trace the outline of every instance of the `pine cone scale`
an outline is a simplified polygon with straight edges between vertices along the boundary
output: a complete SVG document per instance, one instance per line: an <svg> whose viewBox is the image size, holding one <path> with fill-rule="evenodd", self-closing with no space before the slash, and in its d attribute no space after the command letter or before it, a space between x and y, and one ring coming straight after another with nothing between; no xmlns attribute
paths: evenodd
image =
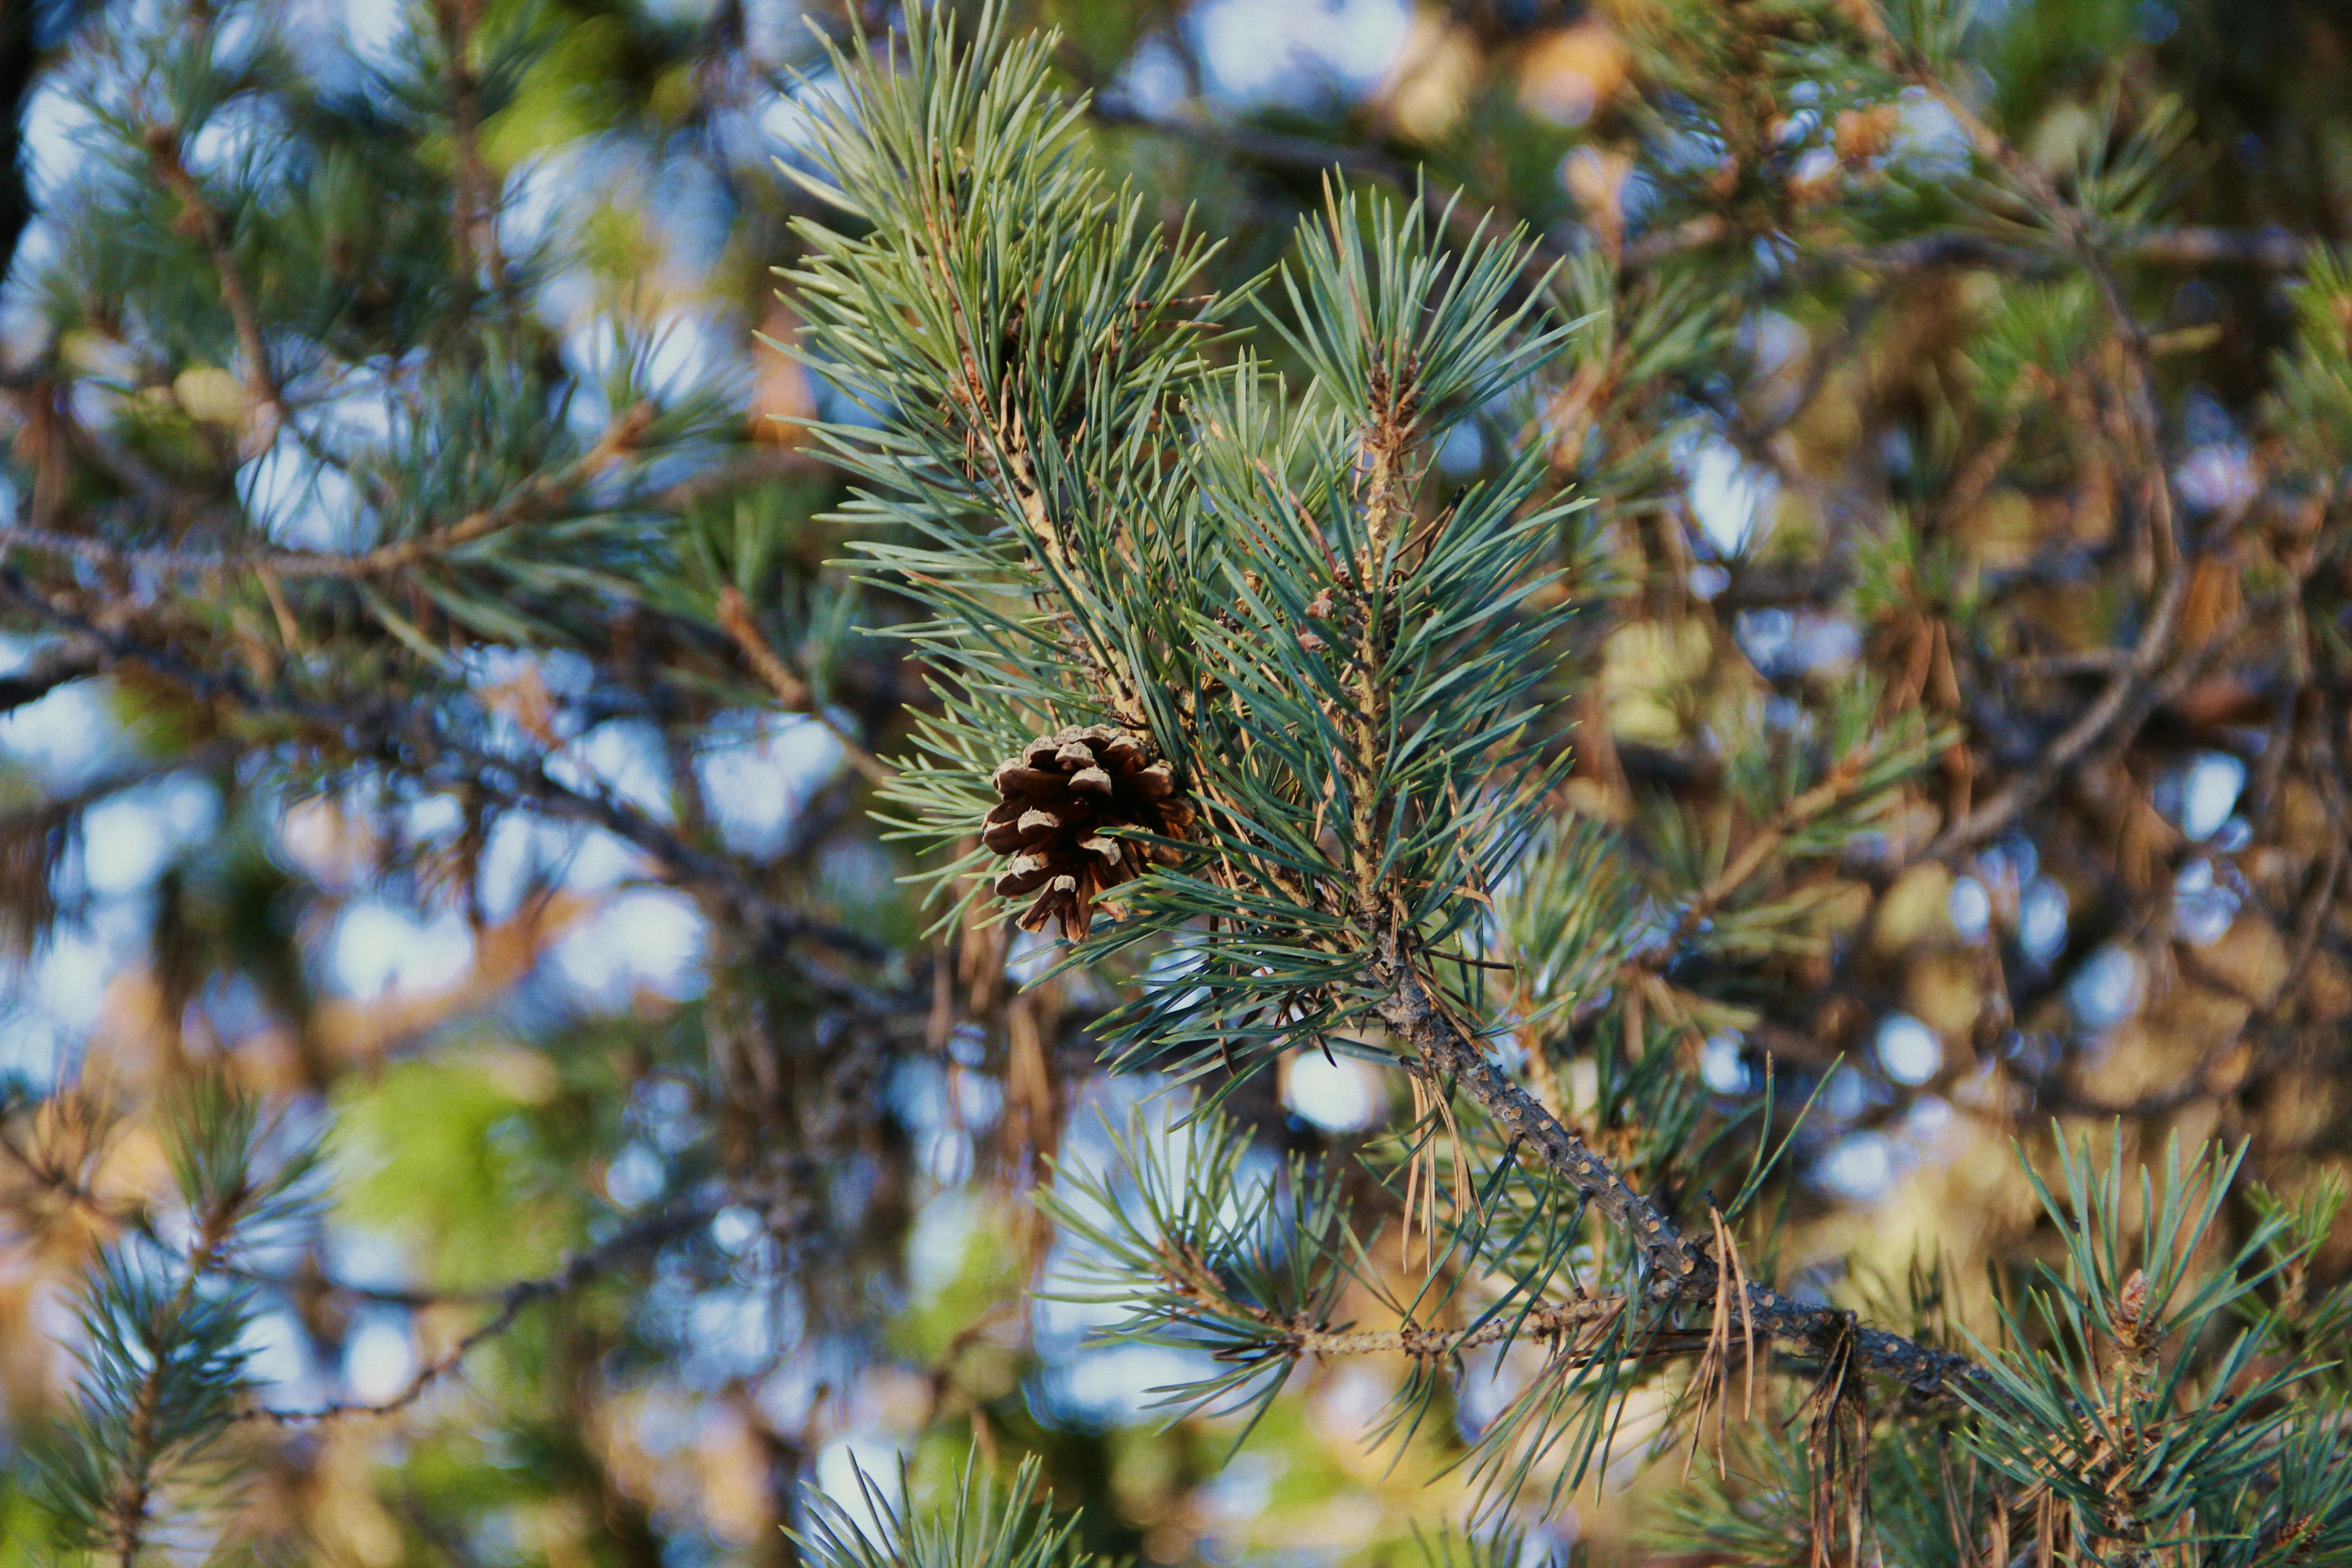
<svg viewBox="0 0 2352 1568"><path fill-rule="evenodd" d="M1066 774L1049 768L1026 766L1015 759L998 767L991 781L1009 803L1018 795L1062 786L1066 782Z"/></svg>

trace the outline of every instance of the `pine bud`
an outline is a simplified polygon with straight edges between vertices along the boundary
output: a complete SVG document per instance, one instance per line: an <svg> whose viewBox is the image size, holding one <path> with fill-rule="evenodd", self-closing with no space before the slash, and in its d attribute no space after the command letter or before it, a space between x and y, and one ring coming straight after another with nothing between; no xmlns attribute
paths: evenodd
<svg viewBox="0 0 2352 1568"><path fill-rule="evenodd" d="M2149 1286L2143 1271L2136 1268L2123 1283L2116 1298L2116 1314L2119 1331L2127 1334L2137 1328L2145 1311Z"/></svg>

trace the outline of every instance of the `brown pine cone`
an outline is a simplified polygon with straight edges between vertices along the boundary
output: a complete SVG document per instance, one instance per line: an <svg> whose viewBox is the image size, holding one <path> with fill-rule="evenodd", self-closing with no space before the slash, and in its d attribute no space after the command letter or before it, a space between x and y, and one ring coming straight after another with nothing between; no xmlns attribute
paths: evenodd
<svg viewBox="0 0 2352 1568"><path fill-rule="evenodd" d="M1090 929L1093 901L1103 890L1141 876L1153 856L1148 846L1107 836L1105 829L1133 826L1164 837L1180 837L1192 822L1192 808L1179 796L1170 765L1156 759L1148 742L1119 728L1099 725L1066 728L1030 743L1020 755L1003 762L992 777L1003 799L984 818L982 840L990 850L1013 858L993 886L1002 898L1037 894L1016 923L1034 932L1056 918L1066 937L1083 939Z"/></svg>

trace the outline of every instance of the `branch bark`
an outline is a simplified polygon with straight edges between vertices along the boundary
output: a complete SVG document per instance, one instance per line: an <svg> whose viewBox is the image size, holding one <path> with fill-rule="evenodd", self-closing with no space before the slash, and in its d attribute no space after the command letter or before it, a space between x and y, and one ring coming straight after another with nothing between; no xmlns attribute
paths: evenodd
<svg viewBox="0 0 2352 1568"><path fill-rule="evenodd" d="M33 214L23 163L22 113L30 98L38 65L36 5L22 0L0 7L0 281L7 277L20 239Z"/></svg>
<svg viewBox="0 0 2352 1568"><path fill-rule="evenodd" d="M96 644L81 638L70 637L37 649L12 672L0 677L0 715L43 699L57 689L100 672L105 665L103 651Z"/></svg>
<svg viewBox="0 0 2352 1568"><path fill-rule="evenodd" d="M1675 1226L1486 1056L1448 1015L1400 934L1385 935L1373 967L1392 995L1380 1009L1390 1027L1416 1052L1422 1069L1453 1080L1484 1109L1501 1131L1528 1150L1630 1241L1648 1269L1647 1295L1659 1305L1711 1300L1718 1287L1717 1261L1684 1237ZM1756 1330L1787 1346L1826 1356L1849 1338L1858 1363L1903 1384L1918 1399L1950 1398L1959 1382L1983 1375L1967 1357L1857 1322L1851 1313L1792 1300L1759 1282L1748 1281L1744 1306Z"/></svg>

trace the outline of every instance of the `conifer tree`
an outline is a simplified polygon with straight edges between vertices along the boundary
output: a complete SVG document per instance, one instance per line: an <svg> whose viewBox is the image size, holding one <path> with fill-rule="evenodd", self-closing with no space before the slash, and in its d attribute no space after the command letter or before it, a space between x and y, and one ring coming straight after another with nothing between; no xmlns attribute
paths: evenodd
<svg viewBox="0 0 2352 1568"><path fill-rule="evenodd" d="M2231 224L2194 116L2129 70L2083 89L2079 6L1632 1L1579 17L1433 10L1354 141L1160 114L1137 97L1152 19L1078 13L1067 36L992 5L848 16L782 50L731 5L694 23L438 0L361 64L266 5L100 8L41 21L82 157L26 232L0 605L23 650L0 695L12 711L103 679L141 748L72 780L12 779L0 839L5 934L32 956L93 903L92 824L163 782L201 779L221 818L152 881L140 970L66 1069L9 1086L0 1135L24 1254L81 1273L65 1388L13 1429L11 1534L121 1564L259 1550L334 1562L784 1560L962 1568L1232 1554L1202 1514L1212 1479L1325 1441L1401 1476L1403 1521L1297 1526L1268 1552L1480 1564L1654 1551L1751 1563L2325 1565L2352 1558L2341 1100L2352 992L2345 868L2352 270L2324 241ZM650 186L699 169L729 216L698 332L742 346L750 385L654 331L660 279L607 201L583 234L518 216L553 148L640 149ZM700 934L693 984L598 1011L551 985L564 926L635 880L675 895ZM433 1002L331 995L320 931L384 890L454 912L472 968ZM1181 1484L1095 1452L1039 1339L1052 1313L1147 1356ZM761 1494L732 1537L677 1496L655 1438L667 1408L750 1445ZM820 746L830 768L761 842L712 763L748 732ZM331 1366L365 1313L413 1324L413 1356L387 1388L264 1370L274 1321ZM1853 1227L1908 1149L1947 1204L1885 1247ZM951 1307L907 1262L995 1191ZM783 163L747 174L727 141L767 91L793 110ZM1298 1414L1356 1366L1381 1396L1336 1434ZM895 1397L904 1461L825 1442ZM1300 1115L1318 1073L1373 1101L1354 1127ZM628 866L588 893L532 844ZM2252 351L2205 319L2258 320L2269 289L2292 307ZM371 1279L351 1259L386 1235L413 1268ZM2309 229L2341 218L2316 153Z"/></svg>

